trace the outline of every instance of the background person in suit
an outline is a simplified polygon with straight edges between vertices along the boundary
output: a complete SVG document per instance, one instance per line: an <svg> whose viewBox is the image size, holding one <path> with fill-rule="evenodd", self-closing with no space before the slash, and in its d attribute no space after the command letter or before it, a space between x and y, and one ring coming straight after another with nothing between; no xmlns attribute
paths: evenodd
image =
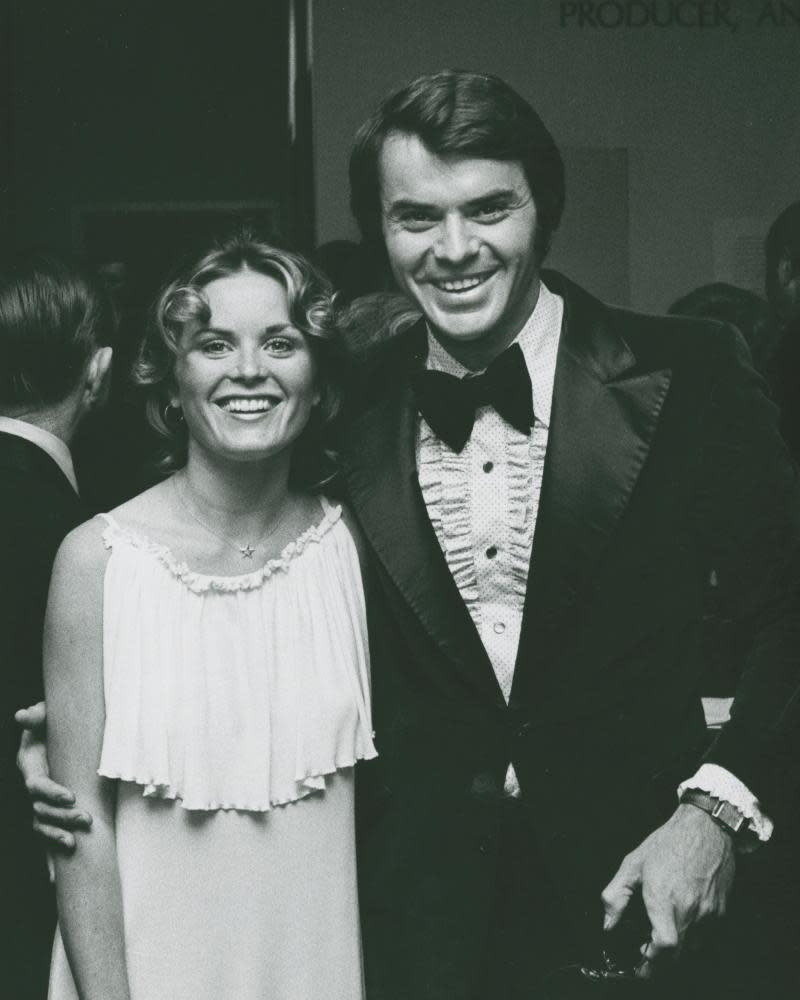
<svg viewBox="0 0 800 1000"><path fill-rule="evenodd" d="M382 339L365 364L341 447L346 493L373 556L368 590L378 761L362 770L359 860L367 984L369 1000L530 1000L551 968L583 957L600 936L603 898L609 928L641 889L647 913L642 976L669 961L701 918L724 912L733 880L736 850L769 838L772 779L797 748L798 623L796 480L776 431L774 413L734 334L718 323L646 317L607 307L561 276L540 269L564 203L563 165L552 138L530 105L499 79L460 71L421 77L388 98L360 131L351 162L352 205L366 243L390 265L396 282L425 318L393 339ZM754 620L754 639L731 721L708 750L701 701L703 616L709 603ZM719 996L700 977L680 995ZM692 800L675 805L679 783ZM714 989L726 969L714 968Z"/></svg>
<svg viewBox="0 0 800 1000"><path fill-rule="evenodd" d="M1 717L0 779L6 820L2 860L0 992L10 997L41 999L45 996L55 913L43 852L30 835L30 805L14 766L18 733L12 717L15 708L42 698L42 626L52 562L62 538L88 515L79 498L69 447L83 418L102 398L113 351L108 344L114 328L111 306L100 283L82 268L52 253L27 253L0 268L0 549L0 639Z"/></svg>
<svg viewBox="0 0 800 1000"><path fill-rule="evenodd" d="M772 223L765 240L766 295L771 308L774 331L774 344L765 371L774 399L780 408L782 433L796 462L800 462L800 200L786 207Z"/></svg>

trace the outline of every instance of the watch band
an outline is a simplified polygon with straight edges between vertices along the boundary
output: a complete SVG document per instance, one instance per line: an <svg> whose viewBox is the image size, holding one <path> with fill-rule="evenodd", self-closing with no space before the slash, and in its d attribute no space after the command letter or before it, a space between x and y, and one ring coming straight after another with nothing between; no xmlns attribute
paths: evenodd
<svg viewBox="0 0 800 1000"><path fill-rule="evenodd" d="M712 820L735 839L740 839L748 830L746 818L738 808L729 802L715 797L698 789L686 789L680 799L681 804L690 804L709 814Z"/></svg>

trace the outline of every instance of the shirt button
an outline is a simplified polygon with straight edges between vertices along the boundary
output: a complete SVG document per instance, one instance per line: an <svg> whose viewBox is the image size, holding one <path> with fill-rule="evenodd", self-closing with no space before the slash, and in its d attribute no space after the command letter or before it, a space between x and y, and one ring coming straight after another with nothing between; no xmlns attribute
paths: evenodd
<svg viewBox="0 0 800 1000"><path fill-rule="evenodd" d="M498 551L496 546L491 545L488 549L487 547L485 554L488 559L492 559L496 556Z"/></svg>
<svg viewBox="0 0 800 1000"><path fill-rule="evenodd" d="M491 472L494 467L494 463L491 461L486 461L483 465L483 472L487 473Z"/></svg>
<svg viewBox="0 0 800 1000"><path fill-rule="evenodd" d="M493 628L494 632L498 635L504 633L506 626L503 622L495 622Z"/></svg>

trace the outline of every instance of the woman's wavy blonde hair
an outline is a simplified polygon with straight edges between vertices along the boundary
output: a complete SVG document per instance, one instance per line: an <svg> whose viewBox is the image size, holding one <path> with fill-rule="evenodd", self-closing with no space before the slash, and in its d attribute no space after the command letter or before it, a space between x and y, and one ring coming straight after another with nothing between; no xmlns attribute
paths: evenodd
<svg viewBox="0 0 800 1000"><path fill-rule="evenodd" d="M179 341L187 322L209 322L210 308L203 289L212 281L248 270L278 280L286 291L291 322L307 339L315 365L320 401L313 409L308 423L293 447L291 476L294 487L316 490L331 479L335 471L335 455L328 441L331 427L341 407L346 361L334 320L333 297L329 283L305 258L265 242L245 229L215 241L211 247L182 267L159 294L148 321L133 372L134 383L144 389L147 421L164 442L158 466L165 473L186 464L188 433L185 422L167 417L176 389L174 373Z"/></svg>

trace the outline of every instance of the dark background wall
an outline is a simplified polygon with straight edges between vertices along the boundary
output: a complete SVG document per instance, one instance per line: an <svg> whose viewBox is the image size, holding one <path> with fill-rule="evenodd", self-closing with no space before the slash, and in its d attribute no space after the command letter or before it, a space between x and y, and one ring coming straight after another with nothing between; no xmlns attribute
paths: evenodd
<svg viewBox="0 0 800 1000"><path fill-rule="evenodd" d="M132 241L138 254L148 227L160 237L150 243L149 259L166 257L181 239L177 232L201 228L199 207L206 203L210 212L229 212L232 202L253 213L271 213L277 226L288 231L295 221L287 198L293 168L287 122L287 3L264 0L229 0L223 5L196 4L180 0L122 2L118 0L91 0L78 4L53 0L15 0L2 22L7 143L3 158L6 226L3 239L13 244L45 243L72 246L102 255L123 252ZM178 224L170 225L170 214L183 208ZM104 225L103 212L116 217L116 225Z"/></svg>
<svg viewBox="0 0 800 1000"><path fill-rule="evenodd" d="M53 242L118 257L131 243L156 272L174 254L178 231L187 235L228 218L232 203L281 229L304 247L354 234L347 203L346 162L354 131L381 95L418 72L451 65L481 68L504 76L537 106L564 150L568 173L568 210L551 260L604 297L657 311L691 287L720 277L758 288L758 244L772 216L800 194L797 164L800 160L800 0L728 0L726 18L699 27L614 24L615 11L653 12L669 23L672 0L587 5L596 12L603 6L607 27L580 22L560 0L317 0L313 3L313 184L310 134L291 148L288 127L289 16L306 10L306 0L234 0L215 7L181 0L83 0L8 0L0 10L0 84L7 99L0 102L0 239L6 243ZM690 20L714 3L683 3ZM309 127L306 104L298 109L301 131ZM127 219L107 210L123 203Z"/></svg>
<svg viewBox="0 0 800 1000"><path fill-rule="evenodd" d="M317 166L318 236L323 241L352 234L345 193L347 156L355 130L383 94L418 73L451 66L499 73L531 100L564 150L567 169L567 211L551 260L602 296L658 312L687 290L722 275L758 287L760 241L771 219L800 192L800 1L767 4L761 0L728 0L731 23L691 27L669 26L613 27L618 9L627 18L626 2L604 5L605 29L560 16L576 6L597 10L600 4L563 4L556 0L350 0L315 4L314 136L316 149L325 151ZM630 4L634 22L655 8L662 23L676 5L666 0ZM684 21L713 11L714 3L682 4Z"/></svg>

